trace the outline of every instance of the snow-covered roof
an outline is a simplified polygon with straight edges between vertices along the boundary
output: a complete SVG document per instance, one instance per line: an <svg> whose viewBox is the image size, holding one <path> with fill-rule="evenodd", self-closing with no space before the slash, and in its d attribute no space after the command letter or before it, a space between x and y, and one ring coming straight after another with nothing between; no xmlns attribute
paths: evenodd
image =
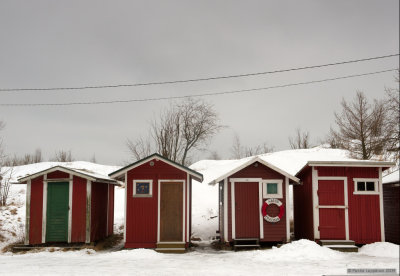
<svg viewBox="0 0 400 276"><path fill-rule="evenodd" d="M191 166L191 168L202 173L204 176L204 182L211 184L213 184L221 178L228 175L232 172L253 160L257 158L283 171L292 176L296 175L299 172L308 164L329 165L343 165L350 166L354 165L377 166L385 166L389 167L395 164L391 162L387 162L366 160L359 160L350 158L348 151L340 149L333 149L321 146L308 149L288 150L263 154L256 156L235 160L204 160L197 162Z"/></svg>
<svg viewBox="0 0 400 276"><path fill-rule="evenodd" d="M159 160L161 160L171 166L181 170L184 171L190 175L196 180L200 182L204 181L203 180L203 175L200 173L194 170L166 158L157 153L148 156L144 158L119 169L109 174L109 176L115 179L123 177L127 171L131 170L149 161L154 159Z"/></svg>
<svg viewBox="0 0 400 276"><path fill-rule="evenodd" d="M10 183L23 183L23 180L28 177L51 169L56 167L63 168L72 172L73 173L84 175L90 178L98 180L103 180L109 182L116 182L107 175L111 172L116 170L120 168L119 166L102 165L94 163L83 161L74 161L72 162L44 162L25 165L12 167L5 167L1 168L1 172L4 173L3 179L7 179L10 178ZM21 178L22 182L19 181Z"/></svg>
<svg viewBox="0 0 400 276"><path fill-rule="evenodd" d="M399 177L400 179L399 174L399 170L396 170L389 174L385 176L384 176L382 180L383 184L398 183L400 182Z"/></svg>

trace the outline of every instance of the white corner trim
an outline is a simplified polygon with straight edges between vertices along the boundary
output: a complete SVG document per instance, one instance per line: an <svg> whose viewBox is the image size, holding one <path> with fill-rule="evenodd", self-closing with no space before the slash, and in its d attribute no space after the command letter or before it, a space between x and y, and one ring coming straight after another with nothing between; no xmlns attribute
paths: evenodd
<svg viewBox="0 0 400 276"><path fill-rule="evenodd" d="M42 216L42 243L45 243L46 241L46 227L47 217L46 219L47 213L47 175L46 173L43 177L43 197Z"/></svg>
<svg viewBox="0 0 400 276"><path fill-rule="evenodd" d="M264 239L264 229L263 225L264 221L261 210L262 209L263 201L263 196L262 192L263 188L263 182L261 181L258 182L259 189L258 194L259 192L259 216L260 234L260 239Z"/></svg>
<svg viewBox="0 0 400 276"><path fill-rule="evenodd" d="M189 242L190 240L190 234L189 230L190 226L189 224L190 220L189 216L190 212L190 206L191 202L190 193L191 183L190 176L187 172L187 178L186 185L187 189L186 196L186 217L186 242Z"/></svg>
<svg viewBox="0 0 400 276"><path fill-rule="evenodd" d="M263 179L262 182L263 189L262 194L263 198L283 198L283 194L282 190L283 180L281 179ZM269 183L277 183L278 187L277 186L278 192L277 194L268 194L267 191L267 184ZM285 175L285 179L287 178Z"/></svg>
<svg viewBox="0 0 400 276"><path fill-rule="evenodd" d="M224 221L224 238L225 242L229 242L228 235L228 181L226 177L223 181L224 189L224 208L223 212L224 216L223 215Z"/></svg>
<svg viewBox="0 0 400 276"><path fill-rule="evenodd" d="M185 180L182 184L183 188L183 204L182 208L183 212L182 219L182 228L183 226L182 233L182 241L185 242L185 230L186 224L185 220L186 214L186 193L185 195L186 189L185 185L186 187Z"/></svg>
<svg viewBox="0 0 400 276"><path fill-rule="evenodd" d="M380 216L381 234L381 241L384 242L385 242L385 234L384 217L384 213L383 200L383 196L382 177L382 168L379 168L379 179L378 183L379 187L379 196L380 212Z"/></svg>
<svg viewBox="0 0 400 276"><path fill-rule="evenodd" d="M90 243L91 241L91 181L89 180L87 180L86 189L86 234L85 243Z"/></svg>
<svg viewBox="0 0 400 276"><path fill-rule="evenodd" d="M317 208L318 204L318 196L317 192L318 188L318 173L314 166L312 168L312 192L313 212L313 217L314 235L314 239L320 239L319 224L319 209Z"/></svg>
<svg viewBox="0 0 400 276"><path fill-rule="evenodd" d="M126 231L127 225L127 209L128 199L127 195L128 185L127 170L125 173L125 196L124 213L124 236L123 240L125 244L126 242L126 237L127 229Z"/></svg>
<svg viewBox="0 0 400 276"><path fill-rule="evenodd" d="M25 245L29 245L30 226L30 213L31 205L30 207L31 199L31 180L29 180L27 181L26 200L26 210L25 229L25 238L24 243Z"/></svg>
<svg viewBox="0 0 400 276"><path fill-rule="evenodd" d="M232 239L233 241L236 237L235 226L236 225L235 218L235 187L234 183L236 183L231 179L231 214L231 225L232 229L231 233L232 235Z"/></svg>
<svg viewBox="0 0 400 276"><path fill-rule="evenodd" d="M72 229L72 212L73 204L72 206L73 198L73 182L72 177L74 176L70 174L69 177L70 178L69 183L69 201L68 218L68 243L71 243Z"/></svg>
<svg viewBox="0 0 400 276"><path fill-rule="evenodd" d="M157 198L158 203L157 222L157 243L160 243L160 209L161 189L161 183L164 182L180 182L182 183L183 195L183 207L182 222L183 220L182 227L183 227L182 232L182 242L185 242L185 182L187 181L180 179L176 180L168 179L159 179L158 182L158 200Z"/></svg>
<svg viewBox="0 0 400 276"><path fill-rule="evenodd" d="M141 179L139 180L133 180L133 184L132 191L133 189L132 196L135 197L152 197L153 195L153 180L149 179ZM136 184L140 182L148 182L149 184L149 194L147 195L136 194Z"/></svg>
<svg viewBox="0 0 400 276"><path fill-rule="evenodd" d="M286 217L286 241L289 242L290 240L290 216L291 212L289 198L289 178L287 177L285 177L285 195L286 215L285 213Z"/></svg>

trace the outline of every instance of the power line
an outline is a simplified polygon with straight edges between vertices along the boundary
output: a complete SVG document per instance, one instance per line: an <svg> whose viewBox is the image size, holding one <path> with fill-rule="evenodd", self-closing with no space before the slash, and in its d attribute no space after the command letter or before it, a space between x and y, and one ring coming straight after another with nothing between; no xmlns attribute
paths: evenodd
<svg viewBox="0 0 400 276"><path fill-rule="evenodd" d="M361 59L351 60L318 65L307 66L294 68L284 69L270 71L251 73L232 75L221 76L202 78L198 78L182 80L165 81L155 82L140 83L128 84L104 85L92 86L68 87L37 88L4 88L0 89L0 92L11 92L34 91L51 91L74 90L99 89L112 88L132 87L145 86L158 85L171 84L184 83L205 81L223 79L236 78L270 74L286 72L325 67L339 65L361 62L374 60L387 58L392 57L399 56L399 54L391 54L382 56L372 57Z"/></svg>
<svg viewBox="0 0 400 276"><path fill-rule="evenodd" d="M249 92L253 92L272 89L290 87L332 81L351 78L377 74L394 71L396 71L399 69L389 69L380 71L358 74L344 76L332 78L302 82L280 85L266 87L256 88L237 90L224 91L220 92L212 92L197 94L178 96L165 97L151 98L139 99L119 100L103 101L81 102L53 103L1 103L0 106L8 107L13 106L26 107L49 106L62 106L85 105L112 104L120 103L141 102L155 101L176 99L180 99L194 97L198 97L213 96L231 94L235 94Z"/></svg>

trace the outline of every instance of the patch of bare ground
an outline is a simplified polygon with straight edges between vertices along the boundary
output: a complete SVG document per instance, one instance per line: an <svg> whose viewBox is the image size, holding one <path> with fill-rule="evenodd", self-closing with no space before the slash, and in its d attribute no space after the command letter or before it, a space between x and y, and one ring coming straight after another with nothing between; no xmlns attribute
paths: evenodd
<svg viewBox="0 0 400 276"><path fill-rule="evenodd" d="M110 250L118 247L119 249L123 239L123 234L121 233L118 234L114 234L110 236L103 240L97 242L93 248L95 251L99 251Z"/></svg>

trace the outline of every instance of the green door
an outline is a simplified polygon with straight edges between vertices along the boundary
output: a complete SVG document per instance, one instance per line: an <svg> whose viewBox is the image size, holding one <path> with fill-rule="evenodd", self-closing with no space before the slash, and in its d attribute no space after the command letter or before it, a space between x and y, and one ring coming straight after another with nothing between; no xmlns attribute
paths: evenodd
<svg viewBox="0 0 400 276"><path fill-rule="evenodd" d="M47 211L46 234L46 242L68 242L68 222L69 200L69 182L49 182L47 189Z"/></svg>

